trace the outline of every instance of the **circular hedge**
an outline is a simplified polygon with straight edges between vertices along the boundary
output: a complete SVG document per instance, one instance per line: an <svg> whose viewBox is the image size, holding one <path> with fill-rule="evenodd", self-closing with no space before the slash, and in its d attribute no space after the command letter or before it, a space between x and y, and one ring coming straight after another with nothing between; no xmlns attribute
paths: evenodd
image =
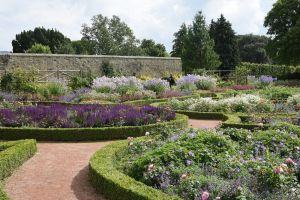
<svg viewBox="0 0 300 200"><path fill-rule="evenodd" d="M90 160L89 164L91 181L94 187L102 193L109 199L122 200L150 200L148 199L157 200L179 200L182 199L176 196L171 196L166 194L161 191L148 186L141 182L137 181L118 170L115 165L116 155L124 149L128 145L128 141L118 141L103 148L95 153Z"/></svg>

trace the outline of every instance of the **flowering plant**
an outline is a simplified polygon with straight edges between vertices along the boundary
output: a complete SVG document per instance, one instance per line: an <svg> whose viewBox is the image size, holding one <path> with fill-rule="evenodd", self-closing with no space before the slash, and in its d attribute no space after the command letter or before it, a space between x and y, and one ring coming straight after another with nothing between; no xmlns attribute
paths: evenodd
<svg viewBox="0 0 300 200"><path fill-rule="evenodd" d="M113 105L109 106L99 105L80 105L68 106L60 104L53 104L49 106L38 105L36 106L25 106L14 109L0 109L0 125L10 127L19 127L23 126L48 128L53 127L67 128L86 127L96 127L119 126L136 126L156 123L159 121L168 121L175 118L175 113L169 110L149 106L137 107L126 105Z"/></svg>
<svg viewBox="0 0 300 200"><path fill-rule="evenodd" d="M300 143L299 137L292 131L288 129L281 130L251 131L236 129L219 129L215 131L202 131L193 129L181 130L169 129L159 130L160 134L149 135L141 140L130 139L128 148L117 163L124 172L136 179L146 184L172 195L177 195L184 199L236 199L240 198L247 199L264 199L280 197L282 199L296 199L300 191L299 185Z"/></svg>
<svg viewBox="0 0 300 200"><path fill-rule="evenodd" d="M153 79L148 80L143 83L144 87L146 90L150 90L156 93L156 94L160 94L164 92L169 89L169 85L167 81L165 80L155 78Z"/></svg>

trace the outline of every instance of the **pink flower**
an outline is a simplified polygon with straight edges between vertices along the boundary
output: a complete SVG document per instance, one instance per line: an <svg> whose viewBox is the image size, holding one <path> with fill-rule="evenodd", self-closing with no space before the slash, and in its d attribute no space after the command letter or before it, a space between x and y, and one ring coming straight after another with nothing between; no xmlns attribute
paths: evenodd
<svg viewBox="0 0 300 200"><path fill-rule="evenodd" d="M182 174L180 178L182 179L180 180L184 180L188 177L187 174Z"/></svg>
<svg viewBox="0 0 300 200"><path fill-rule="evenodd" d="M282 167L280 166L278 167L276 167L274 171L274 173L279 174L283 173L284 171Z"/></svg>
<svg viewBox="0 0 300 200"><path fill-rule="evenodd" d="M209 196L209 192L205 191L204 191L201 196L201 199L204 200L208 200Z"/></svg>
<svg viewBox="0 0 300 200"><path fill-rule="evenodd" d="M286 164L295 165L296 164L291 158L287 158L285 161Z"/></svg>
<svg viewBox="0 0 300 200"><path fill-rule="evenodd" d="M131 141L135 138L131 137L128 137L127 140L129 141Z"/></svg>
<svg viewBox="0 0 300 200"><path fill-rule="evenodd" d="M155 167L154 164L150 164L149 166L148 164L148 172L149 172L153 171Z"/></svg>

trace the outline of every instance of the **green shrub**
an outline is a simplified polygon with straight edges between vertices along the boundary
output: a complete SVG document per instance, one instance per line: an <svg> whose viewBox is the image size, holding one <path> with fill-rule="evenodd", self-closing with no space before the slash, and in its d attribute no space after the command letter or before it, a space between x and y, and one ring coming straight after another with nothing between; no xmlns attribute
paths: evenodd
<svg viewBox="0 0 300 200"><path fill-rule="evenodd" d="M119 171L115 165L116 155L121 151L128 145L127 141L119 141L114 143L103 148L95 153L90 160L89 164L91 181L95 188L100 190L106 196L110 199L121 200L147 200L151 199L156 200L179 200L180 198L172 196L167 195L162 192L148 186L140 182L139 182Z"/></svg>
<svg viewBox="0 0 300 200"><path fill-rule="evenodd" d="M20 128L0 127L0 140L7 140L30 139L35 139L41 141L85 141L104 140L121 139L125 139L128 137L134 137L143 136L147 131L151 131L155 130L160 127L165 125L170 126L180 127L182 128L187 126L188 122L188 118L183 115L176 115L175 119L168 122L163 122L142 126L130 126L116 127L94 128Z"/></svg>
<svg viewBox="0 0 300 200"><path fill-rule="evenodd" d="M80 76L76 76L72 77L71 78L68 85L71 89L75 90L81 88L90 88L92 84L94 78L91 73L91 71L87 71L89 72L84 73Z"/></svg>
<svg viewBox="0 0 300 200"><path fill-rule="evenodd" d="M15 68L2 76L0 85L1 89L1 90L11 92L30 92L32 93L36 92L36 86L35 86L37 79L37 73L36 69L32 68L28 69L19 68Z"/></svg>
<svg viewBox="0 0 300 200"><path fill-rule="evenodd" d="M1 181L11 175L16 168L17 168L28 159L34 155L36 153L37 149L35 140L19 140L21 141L1 142L0 143L0 181ZM6 200L8 198L4 191L2 189L0 184L0 199Z"/></svg>
<svg viewBox="0 0 300 200"><path fill-rule="evenodd" d="M53 97L57 97L65 94L67 89L65 85L59 82L47 82L49 83L40 84L37 89L37 93L42 96L47 100L49 100Z"/></svg>
<svg viewBox="0 0 300 200"><path fill-rule="evenodd" d="M101 66L102 74L103 75L107 77L115 77L117 75L115 71L109 62L103 62Z"/></svg>
<svg viewBox="0 0 300 200"><path fill-rule="evenodd" d="M32 45L30 49L28 49L27 53L31 53L44 54L52 54L52 53L49 46L41 45L43 44L39 44L35 43L37 44Z"/></svg>
<svg viewBox="0 0 300 200"><path fill-rule="evenodd" d="M279 79L297 79L300 75L300 66L293 66L277 65L265 64L245 63L241 63L240 65L236 67L237 72L238 71L243 71L243 75L239 74L241 76L254 75L256 76L267 75L271 76L276 77Z"/></svg>

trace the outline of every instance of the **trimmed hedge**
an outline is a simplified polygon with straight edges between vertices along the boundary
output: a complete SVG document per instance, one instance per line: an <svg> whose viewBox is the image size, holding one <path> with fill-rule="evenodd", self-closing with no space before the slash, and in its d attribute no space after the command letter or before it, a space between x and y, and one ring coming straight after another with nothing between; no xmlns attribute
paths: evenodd
<svg viewBox="0 0 300 200"><path fill-rule="evenodd" d="M221 127L224 128L230 127L231 128L240 128L252 130L255 129L263 129L267 128L267 126L263 126L263 127L257 124L248 124L242 123L242 119L240 118L244 118L246 117L245 115L241 116L232 114L227 114L219 112L201 112L191 111L175 110L176 113L184 114L185 115L192 119L198 119L217 120L221 120L223 121Z"/></svg>
<svg viewBox="0 0 300 200"><path fill-rule="evenodd" d="M236 71L243 71L245 76L250 75L260 76L261 75L268 75L276 77L280 79L298 79L300 75L300 66L291 66L279 65L265 64L247 63L243 62L245 63L241 63L240 65L236 67Z"/></svg>
<svg viewBox="0 0 300 200"><path fill-rule="evenodd" d="M141 126L127 126L115 127L93 128L28 128L0 127L0 140L7 140L30 139L35 139L41 141L85 141L102 140L125 139L130 136L133 137L143 136L148 130L150 132L161 126L166 126L175 125L179 127L183 127L187 126L188 120L187 116L177 114L175 119L170 121L147 125Z"/></svg>
<svg viewBox="0 0 300 200"><path fill-rule="evenodd" d="M21 165L28 159L33 156L36 152L37 151L36 142L35 140L19 140L21 141L1 142L0 143L0 181L2 181L13 173L13 171ZM8 199L8 198L6 194L2 189L0 185L0 199L4 199L4 200Z"/></svg>
<svg viewBox="0 0 300 200"><path fill-rule="evenodd" d="M155 189L140 182L128 176L120 171L116 167L116 155L124 149L128 145L128 141L118 141L111 144L98 151L94 154L90 160L89 164L91 181L94 186L98 190L105 195L108 199L121 200L150 200L148 199L157 200L180 200L180 198L175 196L171 196L166 194L159 190Z"/></svg>

